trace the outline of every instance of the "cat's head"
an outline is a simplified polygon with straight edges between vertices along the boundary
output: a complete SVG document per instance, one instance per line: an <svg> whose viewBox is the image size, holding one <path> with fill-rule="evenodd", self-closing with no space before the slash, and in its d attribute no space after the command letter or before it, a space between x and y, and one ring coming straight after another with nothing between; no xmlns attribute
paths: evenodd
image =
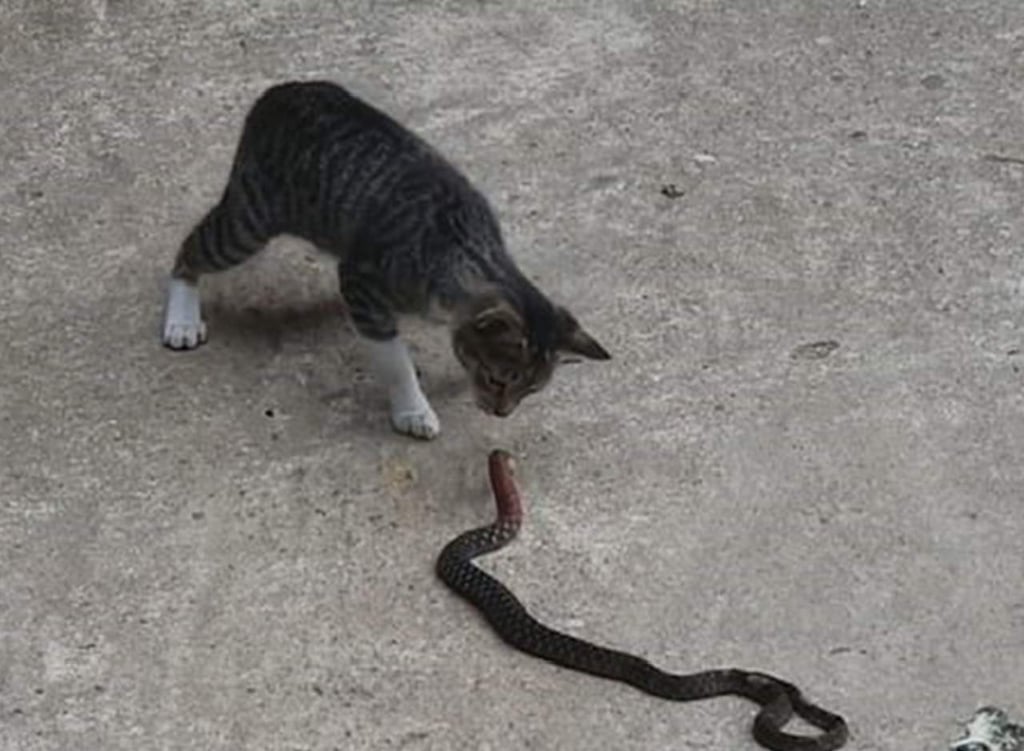
<svg viewBox="0 0 1024 751"><path fill-rule="evenodd" d="M586 332L565 308L546 304L539 316L535 310L529 321L526 314L507 299L497 294L484 294L473 300L459 315L453 334L453 345L456 356L469 375L477 405L486 413L504 417L510 415L524 397L541 389L547 384L558 363L581 359L608 360L612 356Z"/></svg>

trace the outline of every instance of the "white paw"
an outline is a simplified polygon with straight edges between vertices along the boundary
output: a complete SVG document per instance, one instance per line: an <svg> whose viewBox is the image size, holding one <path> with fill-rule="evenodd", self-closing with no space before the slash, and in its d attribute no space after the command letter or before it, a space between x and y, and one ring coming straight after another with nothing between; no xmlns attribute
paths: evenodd
<svg viewBox="0 0 1024 751"><path fill-rule="evenodd" d="M177 350L185 350L194 349L206 341L207 337L205 323L201 320L193 322L185 322L165 321L163 333L163 342L167 347Z"/></svg>
<svg viewBox="0 0 1024 751"><path fill-rule="evenodd" d="M436 414L429 405L425 405L425 409L410 411L392 411L391 416L392 426L397 432L427 441L434 438L440 433L440 423Z"/></svg>
<svg viewBox="0 0 1024 751"><path fill-rule="evenodd" d="M165 345L176 350L194 349L206 341L206 327L201 317L198 285L181 279L172 278L169 283L163 330L162 340Z"/></svg>

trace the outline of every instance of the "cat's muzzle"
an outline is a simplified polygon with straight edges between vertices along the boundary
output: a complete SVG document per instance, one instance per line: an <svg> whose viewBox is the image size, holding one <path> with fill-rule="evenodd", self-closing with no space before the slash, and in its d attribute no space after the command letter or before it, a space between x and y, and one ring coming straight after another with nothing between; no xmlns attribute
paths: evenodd
<svg viewBox="0 0 1024 751"><path fill-rule="evenodd" d="M517 404L508 402L502 403L500 402L496 403L492 402L480 394L475 394L475 403L478 408L486 414L503 418L510 416L516 408Z"/></svg>

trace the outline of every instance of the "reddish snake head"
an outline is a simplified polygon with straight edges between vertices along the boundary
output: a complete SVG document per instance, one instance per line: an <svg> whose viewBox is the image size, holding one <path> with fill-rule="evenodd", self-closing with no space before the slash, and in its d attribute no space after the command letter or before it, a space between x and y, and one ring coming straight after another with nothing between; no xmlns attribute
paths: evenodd
<svg viewBox="0 0 1024 751"><path fill-rule="evenodd" d="M514 480L514 462L512 457L507 451L496 449L490 453L488 465L490 482L496 503L499 523L505 525L518 527L522 523L523 512L520 494Z"/></svg>

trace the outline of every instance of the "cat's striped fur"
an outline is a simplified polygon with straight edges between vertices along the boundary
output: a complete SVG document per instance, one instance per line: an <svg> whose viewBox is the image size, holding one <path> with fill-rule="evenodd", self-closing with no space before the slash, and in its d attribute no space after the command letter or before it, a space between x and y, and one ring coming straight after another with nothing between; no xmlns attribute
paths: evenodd
<svg viewBox="0 0 1024 751"><path fill-rule="evenodd" d="M223 197L185 239L173 268L164 329L164 342L174 349L190 349L205 340L205 327L199 315L198 281L201 275L234 267L262 249L271 238L281 234L297 235L337 258L340 288L356 330L366 340L371 359L388 387L396 430L431 438L440 427L419 387L407 352L399 340L396 315L440 309L452 314L455 352L472 377L479 405L493 414L508 415L524 395L545 385L561 353L570 352L602 360L609 356L571 317L530 283L506 252L497 220L485 197L432 147L384 113L328 82L293 82L272 87L261 96L248 115Z"/></svg>

